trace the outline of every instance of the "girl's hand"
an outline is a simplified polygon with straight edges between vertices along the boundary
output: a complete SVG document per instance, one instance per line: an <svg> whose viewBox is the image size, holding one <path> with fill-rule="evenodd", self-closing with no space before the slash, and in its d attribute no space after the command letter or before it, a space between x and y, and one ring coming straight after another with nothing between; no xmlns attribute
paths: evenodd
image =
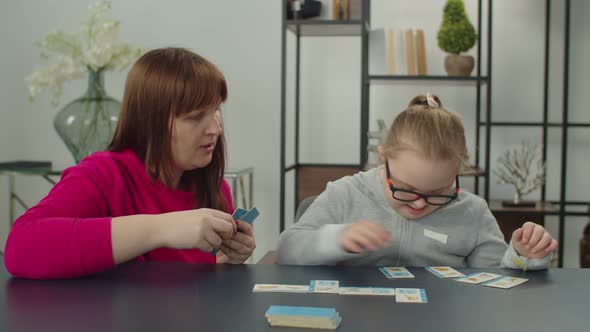
<svg viewBox="0 0 590 332"><path fill-rule="evenodd" d="M517 253L522 256L532 259L538 259L543 258L548 255L554 250L556 249L558 243L542 226L531 222L525 222L522 227L514 231L512 235L512 244Z"/></svg>
<svg viewBox="0 0 590 332"><path fill-rule="evenodd" d="M384 227L378 224L370 221L359 221L354 223L349 224L339 236L339 243L342 248L349 252L356 253L360 253L366 251L375 251L389 244L390 235Z"/></svg>
<svg viewBox="0 0 590 332"><path fill-rule="evenodd" d="M238 232L230 239L224 240L217 254L216 261L220 264L225 263L236 264L240 264L250 257L256 246L255 240L253 236L252 226L245 222L237 220Z"/></svg>

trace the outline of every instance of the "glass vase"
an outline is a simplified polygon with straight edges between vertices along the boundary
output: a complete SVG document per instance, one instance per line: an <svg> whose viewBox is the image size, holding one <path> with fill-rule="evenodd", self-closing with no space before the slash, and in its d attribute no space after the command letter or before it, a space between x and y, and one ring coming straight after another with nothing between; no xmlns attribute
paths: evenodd
<svg viewBox="0 0 590 332"><path fill-rule="evenodd" d="M61 139L62 139L77 163L85 157L95 151L103 150L107 147L111 140L115 131L118 119L120 102L106 95L104 87L104 75L103 70L95 71L89 70L88 81L88 89L84 95L68 104L55 115L54 122L54 126Z"/></svg>

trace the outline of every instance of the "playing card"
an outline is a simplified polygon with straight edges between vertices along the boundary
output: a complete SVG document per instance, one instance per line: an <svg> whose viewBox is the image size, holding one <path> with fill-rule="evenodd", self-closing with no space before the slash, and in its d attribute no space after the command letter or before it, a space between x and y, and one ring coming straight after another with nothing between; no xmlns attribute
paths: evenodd
<svg viewBox="0 0 590 332"><path fill-rule="evenodd" d="M309 293L309 285L299 285L277 284L255 284L251 292L275 292L298 293Z"/></svg>
<svg viewBox="0 0 590 332"><path fill-rule="evenodd" d="M402 267L379 267L379 269L386 277L391 279L404 278L414 278L414 275L407 270L406 268Z"/></svg>
<svg viewBox="0 0 590 332"><path fill-rule="evenodd" d="M481 285L486 286L498 288L507 289L517 286L528 281L528 279L515 277L503 276L503 277L487 282L486 282Z"/></svg>
<svg viewBox="0 0 590 332"><path fill-rule="evenodd" d="M335 280L311 280L310 283L309 288L309 292L314 293L338 293L339 291L339 281Z"/></svg>
<svg viewBox="0 0 590 332"><path fill-rule="evenodd" d="M248 211L237 207L231 217L235 220L242 220L250 224L254 221L259 214L257 209L255 207ZM230 239L235 235L230 232L229 232L227 233L220 234L223 239L225 240ZM216 249L212 249L210 252L211 255L216 255L217 251ZM246 218L246 220L242 219Z"/></svg>
<svg viewBox="0 0 590 332"><path fill-rule="evenodd" d="M428 302L425 291L424 289L414 288L395 288L396 296L396 303L426 303Z"/></svg>
<svg viewBox="0 0 590 332"><path fill-rule="evenodd" d="M249 211L240 208L236 208L236 209L232 215L232 216L234 220L237 220Z"/></svg>
<svg viewBox="0 0 590 332"><path fill-rule="evenodd" d="M252 224L252 222L258 217L259 213L256 207L253 207L252 209L248 211L244 214L237 218L234 218L245 222L247 222L248 224Z"/></svg>
<svg viewBox="0 0 590 332"><path fill-rule="evenodd" d="M449 278L464 277L465 275L450 267L446 266L441 266L437 267L426 267L425 269L428 271L441 278Z"/></svg>
<svg viewBox="0 0 590 332"><path fill-rule="evenodd" d="M454 279L457 281L470 284L478 284L495 279L501 277L501 275L485 272L478 272L480 273L476 273L469 275L468 275L462 278Z"/></svg>
<svg viewBox="0 0 590 332"><path fill-rule="evenodd" d="M339 295L362 295L383 296L395 296L395 288L370 287L339 287Z"/></svg>

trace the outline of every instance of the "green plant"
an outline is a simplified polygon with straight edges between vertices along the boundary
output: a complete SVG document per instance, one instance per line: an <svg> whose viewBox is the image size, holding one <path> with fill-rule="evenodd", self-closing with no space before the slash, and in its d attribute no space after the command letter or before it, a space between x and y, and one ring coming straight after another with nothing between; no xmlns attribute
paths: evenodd
<svg viewBox="0 0 590 332"><path fill-rule="evenodd" d="M447 53L456 54L467 51L474 46L477 36L475 29L469 20L465 12L464 4L462 0L447 0L444 10L443 20L437 36L438 46Z"/></svg>

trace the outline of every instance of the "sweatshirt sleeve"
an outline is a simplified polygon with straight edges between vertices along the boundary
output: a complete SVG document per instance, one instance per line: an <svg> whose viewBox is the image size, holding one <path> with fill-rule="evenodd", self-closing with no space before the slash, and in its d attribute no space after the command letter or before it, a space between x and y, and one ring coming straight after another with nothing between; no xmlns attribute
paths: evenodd
<svg viewBox="0 0 590 332"><path fill-rule="evenodd" d="M342 194L336 190L336 184L328 183L326 190L315 199L298 222L291 226L280 235L278 249L278 264L307 265L333 265L350 258L355 257L355 254L345 251L338 243L338 236L346 226L343 222L344 216L344 211L343 207L346 201Z"/></svg>
<svg viewBox="0 0 590 332"><path fill-rule="evenodd" d="M108 217L109 211L107 202L95 179L91 177L78 165L64 171L60 180L40 202L29 209L13 223L6 242L4 261L7 271L14 276L33 279L72 278L103 271L114 266L111 244L111 217ZM104 181L109 182L108 176Z"/></svg>
<svg viewBox="0 0 590 332"><path fill-rule="evenodd" d="M476 215L480 215L479 226L476 233L476 245L474 249L467 258L467 265L471 267L498 267L516 269L529 269L534 270L547 268L551 259L551 254L542 259L531 259L518 255L511 244L509 245L505 242L504 237L495 218L487 206L484 200L481 200L480 210L476 212Z"/></svg>

